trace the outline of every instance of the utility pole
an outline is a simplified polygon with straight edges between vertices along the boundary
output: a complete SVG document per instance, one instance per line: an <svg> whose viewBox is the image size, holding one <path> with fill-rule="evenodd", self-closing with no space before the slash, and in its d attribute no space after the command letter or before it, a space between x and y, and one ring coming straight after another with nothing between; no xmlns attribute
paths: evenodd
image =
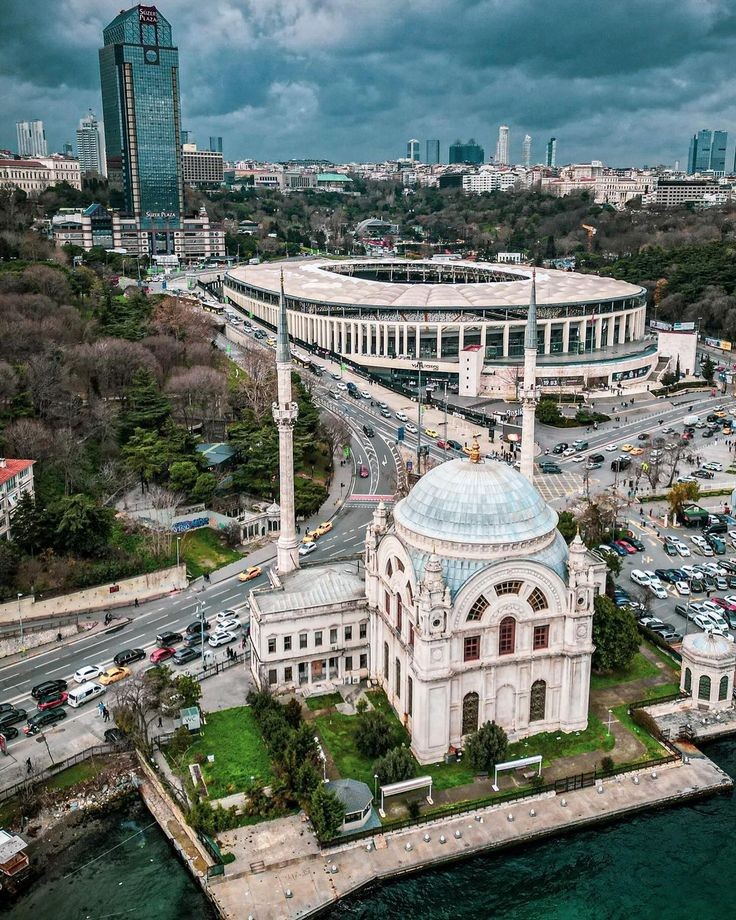
<svg viewBox="0 0 736 920"><path fill-rule="evenodd" d="M448 417L447 392L448 386L447 381L445 381L444 388L444 437L445 443L447 442L448 432Z"/></svg>
<svg viewBox="0 0 736 920"><path fill-rule="evenodd" d="M421 373L423 368L423 364L421 360L417 360L418 378L418 397L417 436L417 474L421 476L421 438L422 430L421 421L422 399Z"/></svg>

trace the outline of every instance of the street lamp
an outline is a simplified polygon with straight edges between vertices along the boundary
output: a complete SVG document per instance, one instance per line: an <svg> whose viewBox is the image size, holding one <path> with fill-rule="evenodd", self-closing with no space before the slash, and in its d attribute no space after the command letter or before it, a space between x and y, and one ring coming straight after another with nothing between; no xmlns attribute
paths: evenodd
<svg viewBox="0 0 736 920"><path fill-rule="evenodd" d="M377 790L378 774L374 774L374 800L378 801L377 800Z"/></svg>
<svg viewBox="0 0 736 920"><path fill-rule="evenodd" d="M181 537L177 535L176 540L176 564L178 569L180 563L180 545Z"/></svg>
<svg viewBox="0 0 736 920"><path fill-rule="evenodd" d="M418 378L418 397L417 430L417 474L421 474L421 434L422 430L421 425L422 399L421 374L423 367L423 362L419 359L417 362Z"/></svg>
<svg viewBox="0 0 736 920"><path fill-rule="evenodd" d="M341 482L340 485L341 492L340 495L340 499L342 502L343 490L345 488L345 484Z"/></svg>
<svg viewBox="0 0 736 920"><path fill-rule="evenodd" d="M612 713L612 709L608 709L608 719L607 732L609 736L611 732Z"/></svg>
<svg viewBox="0 0 736 920"><path fill-rule="evenodd" d="M21 603L22 593L18 593L17 595L18 609L20 629L20 635L21 649L23 646L23 624Z"/></svg>
<svg viewBox="0 0 736 920"><path fill-rule="evenodd" d="M200 621L200 634L201 640L200 644L201 650L201 661L203 672L205 668L205 658L204 654L205 652L204 635L205 631L204 627L205 621L205 611L206 605L204 601L198 603L197 611Z"/></svg>

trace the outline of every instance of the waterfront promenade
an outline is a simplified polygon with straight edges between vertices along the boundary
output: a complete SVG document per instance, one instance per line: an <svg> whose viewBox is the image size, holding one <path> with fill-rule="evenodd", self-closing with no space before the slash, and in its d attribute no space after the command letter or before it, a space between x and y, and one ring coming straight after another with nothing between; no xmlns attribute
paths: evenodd
<svg viewBox="0 0 736 920"><path fill-rule="evenodd" d="M438 864L531 841L666 804L670 804L732 788L731 778L705 756L693 749L687 763L677 762L655 769L611 777L595 786L560 795L551 793L482 809L460 816L436 821L319 851L311 830L299 815L256 827L242 828L219 835L225 848L236 856L223 877L211 880L208 888L222 916L231 920L290 920L314 916L340 899L373 882L432 867Z"/></svg>

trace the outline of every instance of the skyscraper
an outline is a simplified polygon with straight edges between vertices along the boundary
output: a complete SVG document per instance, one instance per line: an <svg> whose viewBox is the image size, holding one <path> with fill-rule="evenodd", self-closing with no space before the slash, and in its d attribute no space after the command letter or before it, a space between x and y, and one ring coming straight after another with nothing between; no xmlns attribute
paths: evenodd
<svg viewBox="0 0 736 920"><path fill-rule="evenodd" d="M195 135L193 131L185 129L181 129L181 141L182 145L187 144L195 144Z"/></svg>
<svg viewBox="0 0 736 920"><path fill-rule="evenodd" d="M209 152L215 152L222 153L222 136L209 136Z"/></svg>
<svg viewBox="0 0 736 920"><path fill-rule="evenodd" d="M522 145L522 165L528 169L531 165L531 149L532 139L531 135L527 134L524 137Z"/></svg>
<svg viewBox="0 0 736 920"><path fill-rule="evenodd" d="M426 142L426 153L425 162L430 165L439 164L440 162L440 141L437 139L428 139Z"/></svg>
<svg viewBox="0 0 736 920"><path fill-rule="evenodd" d="M496 156L495 160L497 164L508 165L510 161L509 156L509 127L502 124L499 128L498 138L496 148Z"/></svg>
<svg viewBox="0 0 736 920"><path fill-rule="evenodd" d="M725 175L726 152L728 137L728 132L717 130L713 132L713 139L711 148L710 163L710 168L717 174Z"/></svg>
<svg viewBox="0 0 736 920"><path fill-rule="evenodd" d="M47 144L43 121L39 120L23 121L16 123L18 155L21 157L43 157L47 156Z"/></svg>
<svg viewBox="0 0 736 920"><path fill-rule="evenodd" d="M138 228L148 234L151 253L170 253L174 251L174 230L180 229L183 206L179 71L178 49L173 45L171 27L155 6L139 5L121 12L103 31L104 45L99 54L108 175L112 186L122 189L126 212L135 218Z"/></svg>
<svg viewBox="0 0 736 920"><path fill-rule="evenodd" d="M78 157L80 164L80 170L82 174L96 173L102 176L106 176L106 165L104 151L104 147L99 124L94 113L90 110L88 115L81 119L76 133Z"/></svg>
<svg viewBox="0 0 736 920"><path fill-rule="evenodd" d="M704 129L692 136L689 144L687 173L691 174L710 170L720 174L725 174L726 149L728 136L726 131L713 131L709 129Z"/></svg>
<svg viewBox="0 0 736 920"><path fill-rule="evenodd" d="M460 164L479 165L484 162L484 149L472 138L464 145L459 139L449 147L449 164Z"/></svg>
<svg viewBox="0 0 736 920"><path fill-rule="evenodd" d="M407 159L416 162L420 162L420 141L416 139L410 139L407 144Z"/></svg>
<svg viewBox="0 0 736 920"><path fill-rule="evenodd" d="M551 137L547 143L546 152L546 165L552 168L556 167L557 151L557 141L556 137Z"/></svg>

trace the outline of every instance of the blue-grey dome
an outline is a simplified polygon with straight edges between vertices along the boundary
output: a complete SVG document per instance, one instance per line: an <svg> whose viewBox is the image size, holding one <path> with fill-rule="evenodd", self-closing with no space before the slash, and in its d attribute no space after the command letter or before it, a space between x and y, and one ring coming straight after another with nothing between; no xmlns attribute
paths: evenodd
<svg viewBox="0 0 736 920"><path fill-rule="evenodd" d="M557 515L544 501L535 488L517 471L505 463L491 460L475 463L465 459L456 459L438 465L423 476L404 499L397 504L394 513L395 522L408 530L428 538L453 542L490 545L531 540L551 533L557 525Z"/></svg>

